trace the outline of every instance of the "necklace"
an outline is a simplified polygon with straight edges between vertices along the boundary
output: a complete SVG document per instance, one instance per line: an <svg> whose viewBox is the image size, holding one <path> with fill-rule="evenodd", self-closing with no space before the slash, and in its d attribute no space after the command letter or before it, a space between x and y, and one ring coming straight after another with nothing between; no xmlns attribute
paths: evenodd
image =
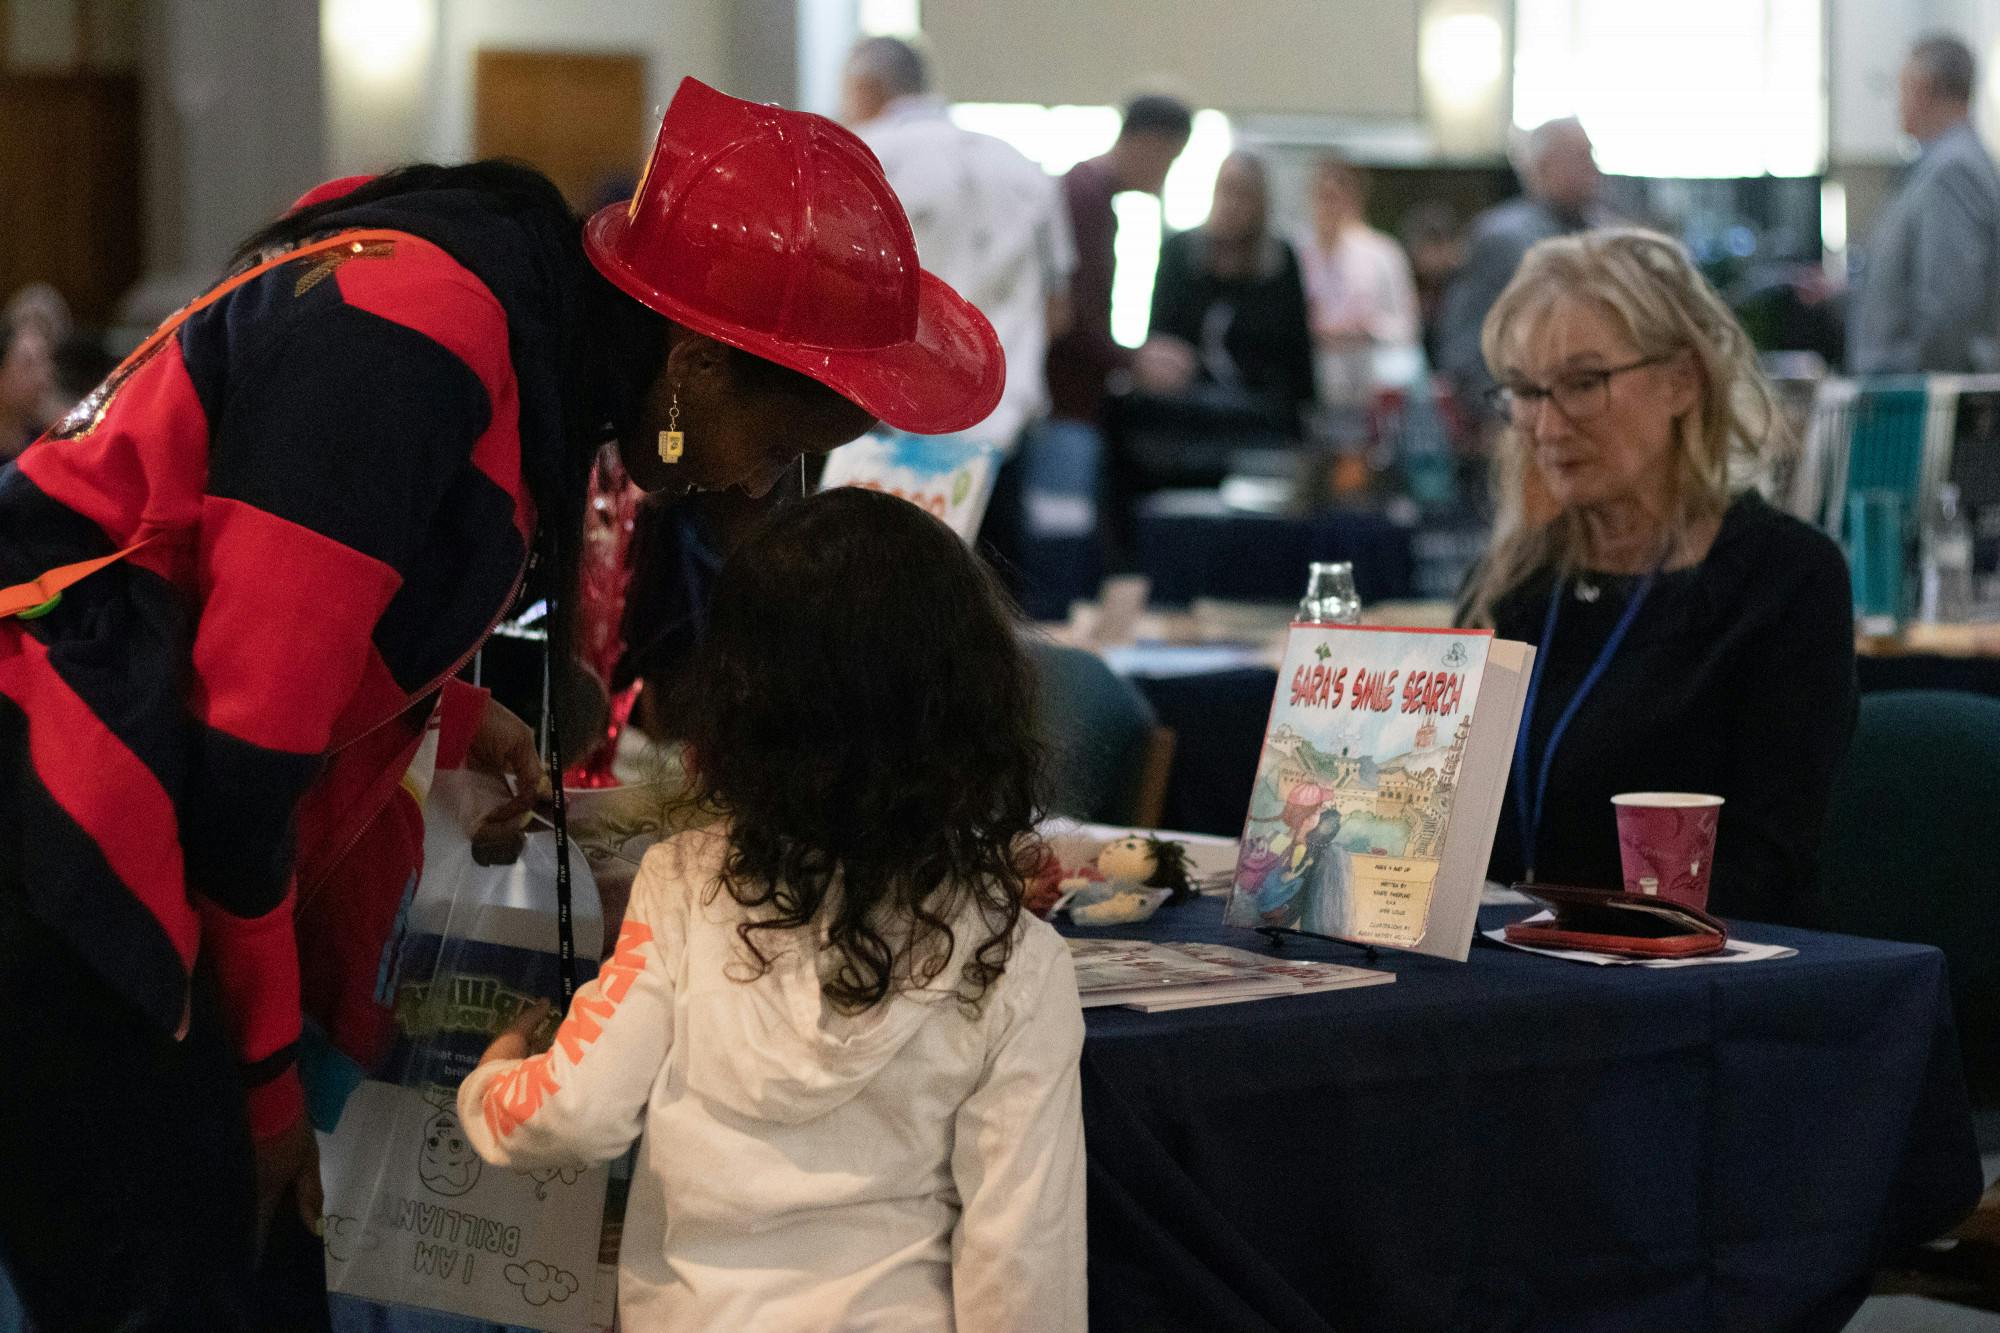
<svg viewBox="0 0 2000 1333"><path fill-rule="evenodd" d="M1553 759L1568 727L1608 669L1643 606L1662 568L1657 566L1640 580L1633 594L1579 686L1550 729L1537 767L1533 767L1531 732L1546 665L1557 629L1563 582L1559 577L1551 588L1543 632L1531 671L1516 741L1515 761L1509 778L1517 808L1525 880L1534 883L1537 843Z"/></svg>
<svg viewBox="0 0 2000 1333"><path fill-rule="evenodd" d="M1573 594L1578 603L1597 604L1610 583L1625 576L1584 570L1572 571L1570 579ZM1672 533L1667 533L1656 548L1657 554L1650 566L1649 577L1656 577L1668 568L1677 543Z"/></svg>

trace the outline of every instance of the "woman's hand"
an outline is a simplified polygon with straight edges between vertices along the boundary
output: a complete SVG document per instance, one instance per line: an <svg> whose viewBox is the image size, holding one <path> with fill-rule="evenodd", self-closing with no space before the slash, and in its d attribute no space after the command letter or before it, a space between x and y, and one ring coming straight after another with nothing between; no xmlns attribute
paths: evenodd
<svg viewBox="0 0 2000 1333"><path fill-rule="evenodd" d="M1155 335L1147 340L1135 353L1132 367L1135 380L1141 388L1153 393L1170 394L1183 391L1193 382L1198 369L1198 360L1194 349L1182 340L1168 335Z"/></svg>
<svg viewBox="0 0 2000 1333"><path fill-rule="evenodd" d="M523 1059L532 1053L536 1034L546 1022L553 1008L548 1000L538 1000L520 1010L512 1023L491 1042L477 1064L483 1066L493 1061Z"/></svg>
<svg viewBox="0 0 2000 1333"><path fill-rule="evenodd" d="M471 833L475 859L481 865L508 864L519 857L524 826L535 802L553 794L530 727L497 700L489 699L478 729L467 748L467 766L473 770L511 780L515 794L488 813Z"/></svg>
<svg viewBox="0 0 2000 1333"><path fill-rule="evenodd" d="M1367 344L1373 341L1368 317L1357 315L1316 322L1313 329L1314 338L1324 345L1335 347L1349 347Z"/></svg>
<svg viewBox="0 0 2000 1333"><path fill-rule="evenodd" d="M270 1138L253 1143L258 1212L258 1235L261 1243L287 1190L292 1192L299 1216L307 1229L317 1235L323 1210L323 1194L315 1134L308 1118L302 1115L291 1127Z"/></svg>

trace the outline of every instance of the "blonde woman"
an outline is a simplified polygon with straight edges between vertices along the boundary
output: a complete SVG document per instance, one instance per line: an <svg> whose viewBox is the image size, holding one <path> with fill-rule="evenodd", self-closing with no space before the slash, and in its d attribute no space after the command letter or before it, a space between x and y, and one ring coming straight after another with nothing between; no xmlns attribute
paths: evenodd
<svg viewBox="0 0 2000 1333"><path fill-rule="evenodd" d="M1745 333L1674 241L1646 231L1615 230L1547 240L1533 248L1485 321L1482 349L1497 378L1493 405L1506 426L1495 471L1499 510L1493 545L1469 585L1461 618L1540 648L1531 702L1489 871L1493 878L1618 887L1622 879L1610 796L1629 790L1686 790L1725 797L1710 900L1720 914L1778 921L1807 921L1830 785L1851 734L1856 705L1850 585L1842 553L1826 535L1768 506L1742 483L1780 442L1772 398Z"/></svg>

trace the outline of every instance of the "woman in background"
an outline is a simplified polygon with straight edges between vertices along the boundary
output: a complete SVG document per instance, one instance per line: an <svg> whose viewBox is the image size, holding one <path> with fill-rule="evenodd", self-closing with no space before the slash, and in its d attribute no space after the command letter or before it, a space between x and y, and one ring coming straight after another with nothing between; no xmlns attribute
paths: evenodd
<svg viewBox="0 0 2000 1333"><path fill-rule="evenodd" d="M1298 262L1290 246L1269 230L1268 182L1262 161L1239 151L1225 160L1217 177L1211 213L1202 226L1169 238L1163 245L1155 281L1147 356L1137 366L1141 384L1154 392L1180 392L1197 382L1235 393L1294 421L1315 399L1313 350Z"/></svg>
<svg viewBox="0 0 2000 1333"><path fill-rule="evenodd" d="M0 465L18 456L49 424L48 411L55 388L53 348L37 325L24 321L0 320Z"/></svg>
<svg viewBox="0 0 2000 1333"><path fill-rule="evenodd" d="M1538 646L1532 701L1488 875L1617 889L1622 875L1611 796L1637 790L1686 791L1724 796L1710 898L1718 914L1784 922L1808 922L1829 791L1852 732L1857 701L1850 585L1843 554L1825 534L1767 505L1747 483L1777 446L1780 419L1745 332L1672 239L1625 228L1543 241L1532 249L1484 323L1484 356L1496 374L1495 409L1505 423L1496 470L1498 517L1492 547L1471 580L1462 620Z"/></svg>
<svg viewBox="0 0 2000 1333"><path fill-rule="evenodd" d="M1323 402L1365 405L1377 388L1407 384L1419 371L1419 322L1417 298L1409 260L1394 239L1366 225L1366 183L1360 172L1342 157L1328 153L1317 160L1312 177L1312 224L1296 238L1318 358L1319 389Z"/></svg>

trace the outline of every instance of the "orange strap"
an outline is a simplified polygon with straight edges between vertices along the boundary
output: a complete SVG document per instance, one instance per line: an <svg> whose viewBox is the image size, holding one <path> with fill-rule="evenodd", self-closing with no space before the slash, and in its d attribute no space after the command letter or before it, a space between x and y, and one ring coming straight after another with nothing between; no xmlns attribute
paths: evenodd
<svg viewBox="0 0 2000 1333"><path fill-rule="evenodd" d="M409 239L408 234L382 229L357 229L339 233L316 242L289 250L233 275L179 311L160 326L122 363L120 368L140 361L149 355L186 320L251 281L274 269L308 256L348 247L358 254L366 244L386 241L391 242Z"/></svg>
<svg viewBox="0 0 2000 1333"><path fill-rule="evenodd" d="M404 233L375 229L358 229L340 233L277 255L228 278L164 322L113 372L114 377L147 358L189 318L249 282L278 267L323 252L348 248L358 253L369 243L404 239ZM63 591L95 573L130 556L151 541L149 537L110 555L65 565L47 571L31 581L0 589L0 619L18 616L29 620L46 613L57 604Z"/></svg>
<svg viewBox="0 0 2000 1333"><path fill-rule="evenodd" d="M30 619L54 606L63 591L95 573L128 557L149 542L150 538L110 555L57 567L26 583L0 588L0 619L18 615Z"/></svg>

